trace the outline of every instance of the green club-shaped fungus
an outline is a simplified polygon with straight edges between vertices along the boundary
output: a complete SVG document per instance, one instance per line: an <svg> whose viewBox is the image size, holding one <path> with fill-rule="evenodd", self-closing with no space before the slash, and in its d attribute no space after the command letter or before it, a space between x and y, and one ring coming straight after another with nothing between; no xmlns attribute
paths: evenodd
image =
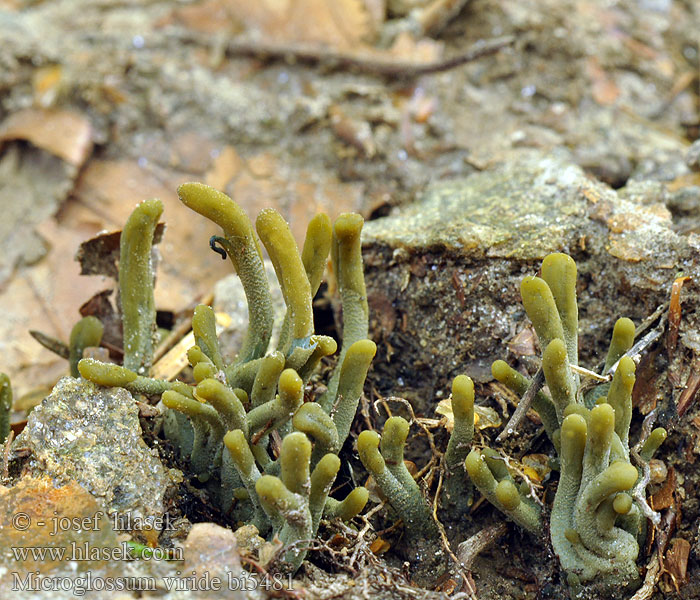
<svg viewBox="0 0 700 600"><path fill-rule="evenodd" d="M299 345L307 346L313 333L312 295L310 282L303 265L302 260L288 225L280 214L273 209L265 209L259 215L256 222L256 228L262 242L267 250L277 275L288 310L291 338L291 347L294 348Z"/></svg>
<svg viewBox="0 0 700 600"><path fill-rule="evenodd" d="M152 361L156 328L156 313L153 290L155 276L152 255L152 242L156 226L163 210L163 204L158 200L145 200L132 212L125 225L120 237L119 288L123 329L124 367L143 375L147 373Z"/></svg>
<svg viewBox="0 0 700 600"><path fill-rule="evenodd" d="M343 440L347 438L355 415L365 379L372 360L377 352L375 343L367 339L362 339L353 343L346 353L339 372L338 383L335 400L331 409L331 414L336 424L339 438Z"/></svg>
<svg viewBox="0 0 700 600"><path fill-rule="evenodd" d="M604 367L604 372L606 372L634 345L635 327L631 319L624 317L617 320L614 326L612 335Z"/></svg>
<svg viewBox="0 0 700 600"><path fill-rule="evenodd" d="M214 312L211 307L204 305L199 305L195 308L192 320L192 327L196 345L218 370L223 370L224 366L223 360L220 352L218 340L216 333L216 324Z"/></svg>
<svg viewBox="0 0 700 600"><path fill-rule="evenodd" d="M507 472L493 472L481 452L472 449L465 461L465 467L471 481L487 499L517 524L532 532L538 532L541 528L540 509L535 503L521 495ZM496 477L497 475L501 477L500 482Z"/></svg>
<svg viewBox="0 0 700 600"><path fill-rule="evenodd" d="M342 304L343 326L343 342L338 363L342 365L349 348L356 342L368 338L368 306L366 289L364 279L361 249L361 232L364 221L360 215L352 213L343 213L334 222L331 250L332 263ZM328 411L335 400L341 372L335 372L330 380L327 391L318 402Z"/></svg>
<svg viewBox="0 0 700 600"><path fill-rule="evenodd" d="M100 320L93 316L88 316L79 320L73 328L70 335L69 346L69 361L71 377L79 377L78 366L78 362L82 359L85 348L99 346L101 342L104 328Z"/></svg>
<svg viewBox="0 0 700 600"><path fill-rule="evenodd" d="M530 384L529 379L508 365L505 361L497 360L492 365L492 374L495 379L507 387L520 397L525 394ZM537 412L541 419L547 435L552 439L559 428L559 421L557 415L556 409L550 397L541 390L535 394L532 403L532 408Z"/></svg>
<svg viewBox="0 0 700 600"><path fill-rule="evenodd" d="M218 240L224 247L242 283L248 303L249 330L237 361L243 363L264 356L267 349L272 331L273 321L272 301L259 246L253 232L252 224L243 210L228 196L210 187L200 183L185 183L178 188L178 195L183 204L218 224L224 230L224 237Z"/></svg>
<svg viewBox="0 0 700 600"><path fill-rule="evenodd" d="M343 500L328 497L341 463L337 455L349 433L376 346L367 337L368 318L359 239L363 219L357 215L341 215L333 229L327 216L321 214L311 220L301 255L283 218L274 210L264 210L257 219L257 231L279 278L287 309L277 349L271 352L272 304L260 246L248 217L232 199L208 186L189 182L178 189L181 202L220 225L224 235L211 238L210 246L231 260L239 276L248 301L249 327L243 346L233 363L227 364L219 347L214 310L202 304L195 309L192 322L195 344L186 352L196 386L146 377L139 370L150 362L150 350L138 345L138 365L135 359L122 366L84 358L76 364L80 376L102 385L123 387L136 394L162 395L163 432L189 462L192 473L204 484L212 500L232 522L252 522L262 535L277 536L290 548L283 554L292 571L303 561L309 540L315 536L322 517L352 519L366 504L369 494L363 487L352 490ZM339 344L330 337L314 334L312 298L318 292L331 246L333 270L337 275L345 324L341 341L342 351L324 397L304 403L306 386L322 359L335 353ZM151 233L126 246L127 251L150 257ZM123 298L129 298L129 287L136 284L134 273L126 271L119 276L124 283ZM135 340L150 340L152 324L142 321ZM150 204L140 205L130 221L139 221ZM151 286L139 291L151 296L144 306L153 306ZM275 453L277 436L283 438L278 457ZM124 241L136 235L125 227ZM150 222L154 227L158 216L153 212Z"/></svg>
<svg viewBox="0 0 700 600"><path fill-rule="evenodd" d="M303 404L303 381L293 369L286 369L279 377L279 393L276 398L251 410L247 416L251 435L263 429L276 429L291 419L295 412Z"/></svg>
<svg viewBox="0 0 700 600"><path fill-rule="evenodd" d="M454 505L459 510L466 512L472 501L473 492L471 483L465 475L464 468L464 462L469 452L474 434L474 386L472 380L464 375L459 375L453 380L452 387L451 404L454 417L454 425L444 457L445 473L446 478L443 496L443 503Z"/></svg>
<svg viewBox="0 0 700 600"><path fill-rule="evenodd" d="M542 352L542 370L547 387L533 395L532 407L540 416L547 434L559 455L560 477L551 512L549 529L554 550L572 586L587 584L609 589L632 584L638 580L636 562L643 534L642 509L635 494L627 493L642 479L642 469L630 463L629 431L632 415L632 391L635 380L635 363L626 354L633 345L635 329L630 319L621 318L616 323L602 374L617 366L610 382L592 386L571 371L578 366L578 320L576 294L576 264L565 254L552 254L543 260L540 277L526 277L520 286L523 304L537 334ZM474 450L466 457L465 466L472 483L493 504L513 520L534 533L541 531L539 507L515 485L502 462L493 460L493 452L486 448L481 451ZM492 368L494 377L522 397L531 385L529 380L502 361L496 361ZM640 450L641 460L648 462L665 437L665 431L660 428L653 431Z"/></svg>
<svg viewBox="0 0 700 600"><path fill-rule="evenodd" d="M323 513L326 518L339 518L344 521L348 521L359 514L363 510L369 499L369 491L363 487L356 487L348 494L344 500L340 501L329 497L326 502Z"/></svg>
<svg viewBox="0 0 700 600"><path fill-rule="evenodd" d="M173 390L189 397L194 397L192 387L180 381L166 381L142 376L120 365L102 362L95 359L88 358L78 361L78 371L81 377L106 387L122 387L133 393L152 396L160 394L167 390Z"/></svg>
<svg viewBox="0 0 700 600"><path fill-rule="evenodd" d="M357 448L360 459L391 506L403 522L410 560L415 563L422 561L421 566L429 570L439 565L442 557L435 549L440 547L440 533L432 515L431 510L423 496L418 485L404 463L403 452L409 429L409 423L401 417L391 417L386 421L381 438L375 431L362 431L358 437Z"/></svg>
<svg viewBox="0 0 700 600"><path fill-rule="evenodd" d="M543 259L541 269L542 278L546 283L552 294L560 319L569 361L573 364L578 364L578 312L576 294L576 287L577 269L574 260L568 255L561 253L555 253L547 256Z"/></svg>

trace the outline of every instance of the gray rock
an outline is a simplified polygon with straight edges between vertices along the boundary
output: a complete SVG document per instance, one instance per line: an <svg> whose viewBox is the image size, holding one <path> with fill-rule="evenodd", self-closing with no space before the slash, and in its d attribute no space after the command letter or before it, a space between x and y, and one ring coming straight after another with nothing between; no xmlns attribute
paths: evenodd
<svg viewBox="0 0 700 600"><path fill-rule="evenodd" d="M32 476L48 475L57 483L74 480L101 501L106 510L121 513L131 512L134 517L160 516L164 513L163 498L166 489L171 482L170 474L160 461L155 450L148 448L142 438L136 403L129 392L120 388L104 388L83 380L66 377L58 382L49 396L30 414L27 425L13 444L13 449L29 449L32 453L25 467Z"/></svg>

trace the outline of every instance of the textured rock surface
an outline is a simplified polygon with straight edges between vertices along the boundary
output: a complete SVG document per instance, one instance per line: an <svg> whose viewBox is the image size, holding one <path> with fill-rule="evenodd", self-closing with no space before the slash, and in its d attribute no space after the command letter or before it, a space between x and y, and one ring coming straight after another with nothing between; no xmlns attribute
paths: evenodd
<svg viewBox="0 0 700 600"><path fill-rule="evenodd" d="M28 449L32 452L25 468L33 475L47 475L58 483L74 480L102 502L105 509L123 513L129 511L142 516L160 516L164 512L163 495L171 480L168 472L161 463L155 451L147 447L142 438L136 403L128 391L118 388L102 388L86 381L67 377L60 380L49 396L31 413L26 428L14 442L13 449Z"/></svg>
<svg viewBox="0 0 700 600"><path fill-rule="evenodd" d="M497 358L507 358L506 345L527 325L519 296L519 283L524 275L535 273L542 258L550 252L564 251L573 256L579 268L580 330L582 364L595 365L616 318L625 315L639 323L667 299L672 281L680 272L697 275L700 243L696 235L680 236L671 230L671 217L664 205L651 202L647 194L639 204L631 192L626 199L612 189L591 179L564 154L546 155L525 150L494 169L460 179L446 181L429 186L420 200L397 214L368 223L362 235L374 340L384 341L373 367L378 390L403 394L422 412L431 413L434 400L447 392L450 378L462 372L481 382L490 380L490 363Z"/></svg>
<svg viewBox="0 0 700 600"><path fill-rule="evenodd" d="M196 597L204 599L216 599L224 596L232 600L261 598L264 596L254 591L258 584L255 579L242 569L236 541L236 535L232 530L210 523L198 523L193 526L184 544L185 560L183 571L187 577L193 573L198 577L218 578L221 582L220 589L214 589L218 586L210 586L211 589L200 592Z"/></svg>

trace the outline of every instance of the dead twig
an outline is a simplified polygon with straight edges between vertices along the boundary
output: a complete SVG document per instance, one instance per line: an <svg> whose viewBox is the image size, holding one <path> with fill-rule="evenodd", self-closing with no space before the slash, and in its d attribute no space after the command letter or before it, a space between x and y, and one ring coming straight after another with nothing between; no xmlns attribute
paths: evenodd
<svg viewBox="0 0 700 600"><path fill-rule="evenodd" d="M541 366L531 381L529 386L502 432L497 436L496 441L501 444L510 434L514 433L524 418L528 411L536 394L540 391L544 383L544 374Z"/></svg>
<svg viewBox="0 0 700 600"><path fill-rule="evenodd" d="M647 600L651 597L658 582L663 568L663 555L669 540L670 535L676 518L676 511L671 507L663 518L663 524L659 531L657 539L655 551L647 566L647 571L643 585L629 600Z"/></svg>
<svg viewBox="0 0 700 600"><path fill-rule="evenodd" d="M650 412L645 418L642 426L642 430L638 443L630 450L630 454L637 464L642 470L642 475L632 491L632 495L638 503L643 514L657 527L661 520L661 515L650 507L646 500L645 490L650 480L650 470L649 463L643 460L639 454L644 443L650 435L653 426L656 420L657 413L656 409Z"/></svg>
<svg viewBox="0 0 700 600"><path fill-rule="evenodd" d="M480 531L466 540L459 544L457 554L459 561L465 569L470 570L473 562L480 552L484 550L507 532L507 525L504 521L484 528Z"/></svg>
<svg viewBox="0 0 700 600"><path fill-rule="evenodd" d="M447 71L467 63L495 53L515 43L515 36L504 36L478 41L461 53L451 57L424 63L381 56L373 51L341 51L309 44L279 43L268 40L256 40L241 36L224 42L224 51L230 56L248 56L272 59L282 59L290 61L330 64L342 68L349 68L370 74L408 79L428 74ZM180 41L215 48L210 38L190 32L180 32L174 36Z"/></svg>
<svg viewBox="0 0 700 600"><path fill-rule="evenodd" d="M700 360L696 356L691 363L691 371L687 379L683 390L679 398L676 409L677 417L682 417L693 403L700 387Z"/></svg>

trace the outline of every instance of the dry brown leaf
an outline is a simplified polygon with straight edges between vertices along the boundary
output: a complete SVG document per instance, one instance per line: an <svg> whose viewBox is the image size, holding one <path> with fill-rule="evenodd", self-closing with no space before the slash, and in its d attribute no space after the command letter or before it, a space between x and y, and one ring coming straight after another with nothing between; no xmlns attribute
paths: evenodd
<svg viewBox="0 0 700 600"><path fill-rule="evenodd" d="M385 553L390 549L391 545L388 541L381 537L377 537L370 545L370 549L375 555L379 555Z"/></svg>
<svg viewBox="0 0 700 600"><path fill-rule="evenodd" d="M692 278L688 276L683 276L675 279L672 285L670 298L668 318L668 329L666 341L667 355L670 363L672 361L678 338L678 331L682 316L681 311L681 293L684 283Z"/></svg>
<svg viewBox="0 0 700 600"><path fill-rule="evenodd" d="M517 356L534 356L538 354L536 337L533 327L527 326L520 331L507 345L509 350Z"/></svg>
<svg viewBox="0 0 700 600"><path fill-rule="evenodd" d="M58 64L51 64L37 68L33 75L32 81L34 97L36 104L43 107L48 107L52 105L60 92L64 79L64 74L62 65Z"/></svg>
<svg viewBox="0 0 700 600"><path fill-rule="evenodd" d="M651 498L651 507L657 511L671 507L674 503L674 493L676 489L676 477L674 468L671 466L668 470L668 474L664 484Z"/></svg>
<svg viewBox="0 0 700 600"><path fill-rule="evenodd" d="M82 115L74 111L51 109L28 108L11 114L0 126L0 142L19 139L28 141L40 148L47 151L74 166L78 167L82 165L90 153L92 146L92 130L89 120Z"/></svg>
<svg viewBox="0 0 700 600"><path fill-rule="evenodd" d="M343 50L354 49L363 40L371 36L372 31L371 18L362 0L335 0L331 2L324 0L263 0L256 2L245 0L229 0L229 11L231 16L241 22L249 34L280 43L294 43L317 44Z"/></svg>
<svg viewBox="0 0 700 600"><path fill-rule="evenodd" d="M477 431L488 428L501 426L501 420L496 411L492 408L479 405L474 405L474 426ZM441 415L445 418L442 424L449 433L454 429L454 415L451 403L451 397L439 402L436 408L436 413Z"/></svg>
<svg viewBox="0 0 700 600"><path fill-rule="evenodd" d="M690 542L682 538L675 538L670 541L670 546L666 553L664 561L664 567L667 572L670 573L674 581L677 585L685 582L687 575L687 567L691 546Z"/></svg>
<svg viewBox="0 0 700 600"><path fill-rule="evenodd" d="M121 231L114 231L110 232L101 232L80 244L75 258L81 264L81 275L104 275L118 281L118 266L120 247ZM160 223L155 227L153 244L157 245L161 242L165 227L164 223Z"/></svg>
<svg viewBox="0 0 700 600"><path fill-rule="evenodd" d="M12 381L17 399L38 388L47 389L61 376L67 374L68 363L45 349L29 335L29 329L40 329L43 333L67 342L72 327L80 317L78 310L82 302L100 289L103 283L96 278L84 278L79 275L80 267L73 259L79 243L85 236L86 230L82 228L69 228L59 224L53 219L48 219L37 228L50 245L47 255L38 263L15 274L0 297L0 310L6 317L0 321L0 349L3 355L3 368L12 374Z"/></svg>
<svg viewBox="0 0 700 600"><path fill-rule="evenodd" d="M544 454L531 454L523 456L521 460L521 467L524 474L530 479L540 484L551 471L550 460L548 455Z"/></svg>
<svg viewBox="0 0 700 600"><path fill-rule="evenodd" d="M164 19L158 22L157 26L169 25L175 22L192 30L207 34L215 34L228 33L235 34L241 32L242 26L233 19L229 10L231 0L206 0L206 1L179 7Z"/></svg>

